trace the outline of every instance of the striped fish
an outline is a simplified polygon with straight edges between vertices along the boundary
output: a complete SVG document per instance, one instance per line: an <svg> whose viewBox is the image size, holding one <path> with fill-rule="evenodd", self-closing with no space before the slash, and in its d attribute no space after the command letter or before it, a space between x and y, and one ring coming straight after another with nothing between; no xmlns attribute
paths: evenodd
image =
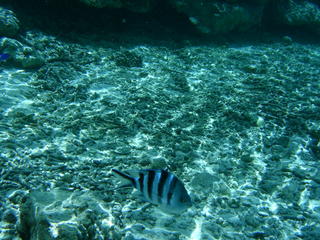
<svg viewBox="0 0 320 240"><path fill-rule="evenodd" d="M129 185L137 189L142 195L145 200L149 202L157 205L164 211L170 213L178 214L184 211L192 205L191 199L182 183L176 176L169 172L165 170L153 169L140 170L136 172L137 176L135 177L127 173L114 169L112 169L113 172L119 175L123 178L129 181Z"/></svg>

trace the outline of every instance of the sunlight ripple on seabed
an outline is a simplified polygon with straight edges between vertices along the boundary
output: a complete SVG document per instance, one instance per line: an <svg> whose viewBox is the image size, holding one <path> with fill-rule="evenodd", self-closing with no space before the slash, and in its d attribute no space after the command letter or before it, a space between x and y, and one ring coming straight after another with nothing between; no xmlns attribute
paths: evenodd
<svg viewBox="0 0 320 240"><path fill-rule="evenodd" d="M199 218L195 220L195 227L189 239L190 240L200 240L201 238L202 233L201 228L202 230L202 225L203 221L202 218Z"/></svg>

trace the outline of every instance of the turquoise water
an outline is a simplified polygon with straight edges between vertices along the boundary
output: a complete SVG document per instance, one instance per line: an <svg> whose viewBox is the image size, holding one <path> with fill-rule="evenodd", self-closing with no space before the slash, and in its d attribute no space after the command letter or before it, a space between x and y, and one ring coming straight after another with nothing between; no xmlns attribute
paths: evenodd
<svg viewBox="0 0 320 240"><path fill-rule="evenodd" d="M0 189L1 209L0 239L33 239L37 233L38 239L268 239L320 239L320 166L320 127L320 45L294 41L289 44L283 40L270 38L266 41L254 41L243 44L226 44L189 41L177 44L168 40L148 42L138 36L127 36L122 46L115 38L125 38L125 35L80 36L71 40L36 31L25 36L39 48L45 46L42 53L47 63L38 69L27 70L2 64L0 68L0 169ZM148 206L128 190L114 190L118 183L111 173L112 168L124 169L167 168L176 174L184 183L193 201L193 207L181 215L173 216L163 213L155 206Z"/></svg>

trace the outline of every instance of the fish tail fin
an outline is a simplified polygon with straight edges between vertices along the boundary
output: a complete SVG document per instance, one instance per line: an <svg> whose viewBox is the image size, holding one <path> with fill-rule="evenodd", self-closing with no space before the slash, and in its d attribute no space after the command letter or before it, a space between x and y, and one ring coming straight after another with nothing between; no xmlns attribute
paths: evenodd
<svg viewBox="0 0 320 240"><path fill-rule="evenodd" d="M120 176L124 179L129 181L132 186L136 188L136 179L128 174L120 171L116 169L112 169L113 172ZM127 186L126 184L125 186Z"/></svg>

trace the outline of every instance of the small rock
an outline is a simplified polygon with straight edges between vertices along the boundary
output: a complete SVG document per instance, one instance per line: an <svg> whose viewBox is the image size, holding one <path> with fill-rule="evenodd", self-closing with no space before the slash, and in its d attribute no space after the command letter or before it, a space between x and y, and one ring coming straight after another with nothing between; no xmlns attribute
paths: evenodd
<svg viewBox="0 0 320 240"><path fill-rule="evenodd" d="M18 20L13 12L7 9L0 7L0 36L12 37L16 36L20 28L19 24L19 20Z"/></svg>
<svg viewBox="0 0 320 240"><path fill-rule="evenodd" d="M30 47L25 46L20 42L14 39L8 38L2 38L0 42L0 48L3 53L7 53L10 56L8 60L14 65L18 67L21 67L25 69L36 68L42 66L45 62L43 58L39 56L39 54L34 50Z"/></svg>
<svg viewBox="0 0 320 240"><path fill-rule="evenodd" d="M133 52L129 51L124 51L117 54L113 57L113 59L117 66L126 67L141 67L143 66L143 62L142 57Z"/></svg>
<svg viewBox="0 0 320 240"><path fill-rule="evenodd" d="M285 36L282 38L284 43L287 45L291 45L293 41L291 37L289 36Z"/></svg>
<svg viewBox="0 0 320 240"><path fill-rule="evenodd" d="M15 56L15 62L21 66L22 68L27 69L36 68L41 67L44 63L44 59L41 58L32 48L28 47L25 47L18 49Z"/></svg>
<svg viewBox="0 0 320 240"><path fill-rule="evenodd" d="M13 224L17 222L17 218L16 213L11 209L9 209L5 211L3 215L2 219L4 222L11 223Z"/></svg>

